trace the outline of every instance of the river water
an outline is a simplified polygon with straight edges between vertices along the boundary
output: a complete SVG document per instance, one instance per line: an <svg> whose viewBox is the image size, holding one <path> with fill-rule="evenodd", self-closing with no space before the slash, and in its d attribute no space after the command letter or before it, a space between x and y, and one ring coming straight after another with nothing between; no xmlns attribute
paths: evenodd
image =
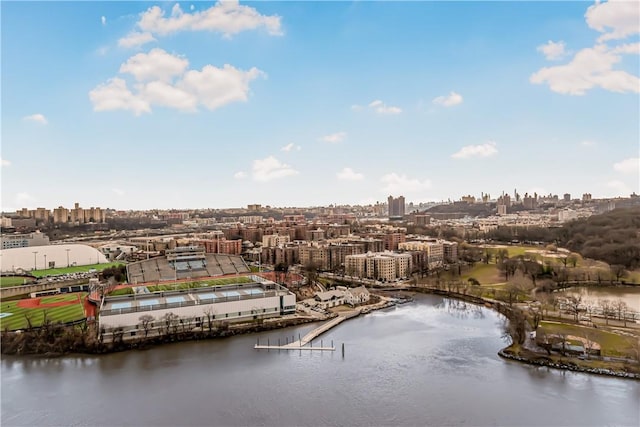
<svg viewBox="0 0 640 427"><path fill-rule="evenodd" d="M433 296L419 296L416 302L348 320L322 336L325 347L333 339L337 352L278 352L252 349L258 338L263 343L295 338L311 329L312 325L226 339L173 344L146 350L100 356L35 359L3 357L1 365L1 426L112 426L336 426L422 426L426 425L509 426L523 425L540 426L640 426L640 382L534 367L500 359L495 353L506 344L501 338L501 316L490 310ZM340 350L345 342L344 358Z"/></svg>

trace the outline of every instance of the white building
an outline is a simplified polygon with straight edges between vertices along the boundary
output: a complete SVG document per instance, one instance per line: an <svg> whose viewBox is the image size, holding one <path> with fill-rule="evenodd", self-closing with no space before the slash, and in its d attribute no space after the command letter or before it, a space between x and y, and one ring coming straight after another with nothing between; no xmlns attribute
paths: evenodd
<svg viewBox="0 0 640 427"><path fill-rule="evenodd" d="M393 281L400 278L405 278L409 277L412 266L412 259L410 254L401 254L388 251L383 252L349 255L345 256L345 270L347 274L363 278L386 281Z"/></svg>
<svg viewBox="0 0 640 427"><path fill-rule="evenodd" d="M263 243L263 247L275 247L284 245L290 242L290 235L282 235L274 234L272 235L264 235L262 243Z"/></svg>
<svg viewBox="0 0 640 427"><path fill-rule="evenodd" d="M206 287L167 292L139 293L124 296L106 297L102 302L99 314L99 325L105 339L110 340L114 331L121 329L127 338L144 335L143 316L147 315L151 316L149 324L149 335L163 334L163 328L169 327L168 322L190 330L194 328L206 329L208 322L238 322L295 313L296 303L295 295L280 285L257 276L250 276L254 282L211 287Z"/></svg>
<svg viewBox="0 0 640 427"><path fill-rule="evenodd" d="M45 246L50 244L49 237L39 231L35 231L37 232L22 234L2 234L0 237L1 249L8 249L41 246Z"/></svg>
<svg viewBox="0 0 640 427"><path fill-rule="evenodd" d="M49 268L64 268L70 266L76 266L106 263L109 262L104 255L99 251L91 246L80 244L64 244L60 245L54 245L8 249L0 251L0 270L4 272L12 272L48 269Z"/></svg>
<svg viewBox="0 0 640 427"><path fill-rule="evenodd" d="M422 251L426 252L428 263L430 268L435 268L441 266L444 262L444 240L428 239L430 240L417 240L399 243L398 250L415 251Z"/></svg>

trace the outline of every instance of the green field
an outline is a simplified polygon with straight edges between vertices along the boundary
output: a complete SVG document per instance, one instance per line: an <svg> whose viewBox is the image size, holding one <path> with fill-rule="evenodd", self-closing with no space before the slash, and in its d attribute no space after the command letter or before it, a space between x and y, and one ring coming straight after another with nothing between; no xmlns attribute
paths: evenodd
<svg viewBox="0 0 640 427"><path fill-rule="evenodd" d="M487 285L500 283L504 282L504 276L500 274L496 264L488 264L478 263L471 269L462 273L462 279L466 281L470 278L474 278L479 281L481 285Z"/></svg>
<svg viewBox="0 0 640 427"><path fill-rule="evenodd" d="M0 303L0 313L3 317L0 320L0 330L14 330L27 328L28 324L25 315L30 315L32 326L39 326L43 323L45 311L49 320L53 322L69 322L84 319L84 313L83 305L81 302L74 304L60 307L42 308L24 308L18 307L19 301L9 301ZM66 301L76 301L79 294L66 294L47 297L42 298L41 303L44 304ZM83 300L87 293L81 293L81 299Z"/></svg>
<svg viewBox="0 0 640 427"><path fill-rule="evenodd" d="M68 273L83 272L87 272L91 269L94 269L98 271L101 271L107 268L123 264L119 262L114 262L112 263L107 263L78 266L67 267L42 270L36 270L31 272L34 276L39 277L50 275L59 275Z"/></svg>
<svg viewBox="0 0 640 427"><path fill-rule="evenodd" d="M0 277L0 288L9 287L19 286L25 284L23 283L28 283L33 280L33 279L22 277L7 276L4 276Z"/></svg>
<svg viewBox="0 0 640 427"><path fill-rule="evenodd" d="M601 347L601 352L603 356L620 356L635 357L632 345L633 337L627 337L597 329L589 327L570 324L541 321L540 326L546 334L557 334L562 333L579 337L585 338L585 334L589 334L591 340L597 342Z"/></svg>
<svg viewBox="0 0 640 427"><path fill-rule="evenodd" d="M234 277L217 279L213 279L197 282L198 281L173 284L168 284L151 286L147 286L147 289L151 292L163 291L180 290L193 288L206 287L229 285L233 284L250 283L254 281L246 276L240 276L238 277Z"/></svg>

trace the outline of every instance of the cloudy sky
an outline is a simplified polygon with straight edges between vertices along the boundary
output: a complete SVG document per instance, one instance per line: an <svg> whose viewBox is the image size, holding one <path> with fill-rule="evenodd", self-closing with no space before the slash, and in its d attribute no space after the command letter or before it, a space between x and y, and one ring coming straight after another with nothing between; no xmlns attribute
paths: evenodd
<svg viewBox="0 0 640 427"><path fill-rule="evenodd" d="M233 207L254 203L282 206L376 203L393 194L418 202L513 191L579 195L588 191L595 197L626 196L639 190L640 43L638 2L355 2L160 2L2 2L2 137L1 158L3 211L24 207L99 206L119 209Z"/></svg>

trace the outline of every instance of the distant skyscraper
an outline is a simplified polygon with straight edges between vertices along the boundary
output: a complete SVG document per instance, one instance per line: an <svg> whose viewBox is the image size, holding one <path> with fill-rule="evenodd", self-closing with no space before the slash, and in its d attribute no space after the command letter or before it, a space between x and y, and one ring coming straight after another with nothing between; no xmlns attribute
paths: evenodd
<svg viewBox="0 0 640 427"><path fill-rule="evenodd" d="M397 199L392 196L388 196L388 204L389 218L400 218L404 217L405 213L405 200L404 196L399 196Z"/></svg>

